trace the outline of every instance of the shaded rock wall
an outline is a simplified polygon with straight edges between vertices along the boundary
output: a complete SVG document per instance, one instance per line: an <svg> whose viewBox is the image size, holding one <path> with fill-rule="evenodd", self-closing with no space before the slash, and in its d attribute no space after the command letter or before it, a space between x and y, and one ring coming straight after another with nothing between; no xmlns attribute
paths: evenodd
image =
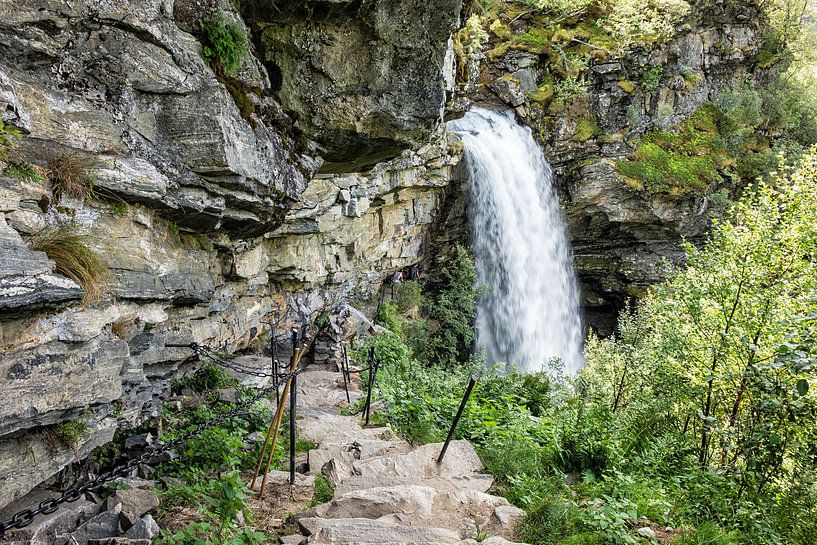
<svg viewBox="0 0 817 545"><path fill-rule="evenodd" d="M298 127L321 144L326 161L324 172L344 172L366 170L378 162L393 158L405 149L416 149L425 144L442 119L443 109L454 88L454 58L450 43L450 35L458 23L462 0L383 0L344 2L320 0L249 0L240 5L245 18L259 28L257 36L262 57L272 73L278 74L278 92L284 109L297 112Z"/></svg>

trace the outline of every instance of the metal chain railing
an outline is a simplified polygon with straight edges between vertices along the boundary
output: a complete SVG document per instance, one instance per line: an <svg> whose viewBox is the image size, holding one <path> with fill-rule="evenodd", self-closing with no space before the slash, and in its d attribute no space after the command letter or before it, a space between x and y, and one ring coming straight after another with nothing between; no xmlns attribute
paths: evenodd
<svg viewBox="0 0 817 545"><path fill-rule="evenodd" d="M233 361L223 358L213 351L196 343L192 343L187 346L199 355L208 359L219 366L226 367L243 374L263 378L280 378L287 373L283 373L278 369L274 369L270 372L257 369L248 368ZM281 362L275 362L280 366Z"/></svg>
<svg viewBox="0 0 817 545"><path fill-rule="evenodd" d="M198 426L194 429L173 440L151 448L144 452L139 458L135 458L94 479L80 486L64 492L59 496L47 499L39 503L37 508L21 510L6 522L0 522L0 540L9 529L20 529L30 525L37 515L54 513L63 504L77 501L87 493L97 490L115 479L126 476L134 469L141 465L147 464L150 460L179 446L226 421L237 416L245 409L266 396L277 388L278 384L263 387L254 397L240 403L230 410L217 416L213 419ZM195 343L188 345L183 345L209 358L208 350ZM276 375L285 383L290 376L301 372L298 370L293 373L284 373ZM219 361L226 361L219 357ZM271 373L263 376L272 376Z"/></svg>

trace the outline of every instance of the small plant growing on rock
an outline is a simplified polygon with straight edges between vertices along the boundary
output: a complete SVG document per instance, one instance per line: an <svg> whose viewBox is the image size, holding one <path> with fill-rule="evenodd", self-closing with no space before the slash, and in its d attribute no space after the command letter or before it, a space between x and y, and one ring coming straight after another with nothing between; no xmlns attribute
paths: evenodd
<svg viewBox="0 0 817 545"><path fill-rule="evenodd" d="M13 162L9 163L5 170L6 174L20 181L27 182L40 182L44 181L44 177L38 167L28 162L23 161L21 162Z"/></svg>
<svg viewBox="0 0 817 545"><path fill-rule="evenodd" d="M52 192L57 200L63 195L79 199L83 199L92 193L93 183L93 162L87 157L75 152L67 152L55 156L48 164L46 168L47 176L52 185Z"/></svg>
<svg viewBox="0 0 817 545"><path fill-rule="evenodd" d="M204 42L203 55L217 73L221 70L228 75L233 76L239 72L242 61L248 56L246 32L223 12L217 12L199 23Z"/></svg>
<svg viewBox="0 0 817 545"><path fill-rule="evenodd" d="M21 136L21 132L11 125L7 124L0 118L0 160L5 160L5 155L7 151L14 146L14 138Z"/></svg>
<svg viewBox="0 0 817 545"><path fill-rule="evenodd" d="M313 498L308 505L307 508L311 508L318 505L328 502L333 498L334 490L328 479L322 475L318 475L315 479L315 485Z"/></svg>
<svg viewBox="0 0 817 545"><path fill-rule="evenodd" d="M79 284L85 292L84 303L89 303L97 300L103 295L109 272L108 268L101 260L95 251L88 247L84 236L78 233L73 225L62 225L57 227L45 228L31 238L30 245L32 250L44 252L55 264L55 272L70 278Z"/></svg>
<svg viewBox="0 0 817 545"><path fill-rule="evenodd" d="M57 437L68 447L76 447L89 431L88 419L87 415L72 421L59 423L53 426L52 430Z"/></svg>

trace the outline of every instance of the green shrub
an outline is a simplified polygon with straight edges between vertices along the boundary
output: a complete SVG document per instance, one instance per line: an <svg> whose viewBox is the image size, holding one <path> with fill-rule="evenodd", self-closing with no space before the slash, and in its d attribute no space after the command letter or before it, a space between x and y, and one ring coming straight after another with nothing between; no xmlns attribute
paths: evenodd
<svg viewBox="0 0 817 545"><path fill-rule="evenodd" d="M395 303L399 313L405 313L422 307L424 302L424 298L422 294L422 289L418 281L409 280L398 284Z"/></svg>
<svg viewBox="0 0 817 545"><path fill-rule="evenodd" d="M657 65L646 69L641 72L639 80L642 88L650 93L655 93L659 89L664 72L664 65Z"/></svg>
<svg viewBox="0 0 817 545"><path fill-rule="evenodd" d="M398 336L402 336L402 325L400 317L398 315L397 307L394 303L384 302L380 307L376 318L376 322Z"/></svg>
<svg viewBox="0 0 817 545"><path fill-rule="evenodd" d="M246 32L223 12L217 12L199 23L204 40L203 54L206 60L212 64L217 73L221 68L228 75L235 75L239 72L242 62L248 55Z"/></svg>
<svg viewBox="0 0 817 545"><path fill-rule="evenodd" d="M44 252L55 264L55 272L70 278L82 287L85 293L83 301L86 304L97 300L104 294L106 283L111 273L95 251L88 247L85 237L79 234L74 226L65 224L55 227L45 228L31 237L29 241L29 246L32 250Z"/></svg>
<svg viewBox="0 0 817 545"><path fill-rule="evenodd" d="M0 160L6 160L8 150L15 146L14 140L23 134L13 126L5 123L1 118L0 120Z"/></svg>
<svg viewBox="0 0 817 545"><path fill-rule="evenodd" d="M39 169L32 164L27 162L21 162L17 163L10 163L6 166L5 171L6 174L18 180L26 182L41 182L45 180Z"/></svg>
<svg viewBox="0 0 817 545"><path fill-rule="evenodd" d="M482 290L475 287L477 279L476 270L473 259L464 247L457 245L455 257L441 272L442 287L436 297L430 299L425 309L429 324L430 335L422 357L427 361L449 367L465 362L468 358L475 335L474 330L477 300Z"/></svg>
<svg viewBox="0 0 817 545"><path fill-rule="evenodd" d="M252 522L252 512L245 502L249 493L238 472L230 472L211 482L209 486L195 489L197 493L208 493L204 496L198 496L200 511L203 517L202 521L192 523L181 530L174 532L163 530L156 541L157 545L201 545L205 543L216 545L259 545L270 541L271 537L250 528L239 528L235 518L240 512L247 522ZM168 498L168 490L162 494L163 499Z"/></svg>

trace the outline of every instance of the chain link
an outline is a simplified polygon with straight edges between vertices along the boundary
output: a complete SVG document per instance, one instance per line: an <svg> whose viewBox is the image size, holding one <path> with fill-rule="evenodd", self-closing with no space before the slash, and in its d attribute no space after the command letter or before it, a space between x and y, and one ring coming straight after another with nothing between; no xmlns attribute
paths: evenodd
<svg viewBox="0 0 817 545"><path fill-rule="evenodd" d="M279 370L274 369L271 373L264 371L249 368L223 358L211 350L195 343L191 343L190 348L199 355L204 357L223 367L229 368L237 372L248 375L263 378L280 378L285 375L279 371L283 368L284 364L275 360L278 364Z"/></svg>
<svg viewBox="0 0 817 545"><path fill-rule="evenodd" d="M139 458L135 458L92 480L78 487L65 492L61 496L47 499L41 502L36 509L27 509L17 512L9 521L4 523L0 522L0 540L9 529L20 529L30 525L37 515L53 513L63 504L77 501L87 493L97 490L115 479L126 476L136 467L146 464L154 458L167 452L231 418L238 416L245 409L266 396L276 388L278 384L262 388L254 397L236 405L233 409L221 414L209 421L201 424L194 429L173 440L151 448L144 452ZM301 373L300 369L292 373L277 374L282 385L294 374ZM189 348L208 357L207 350L194 343ZM272 373L263 375L273 377Z"/></svg>

